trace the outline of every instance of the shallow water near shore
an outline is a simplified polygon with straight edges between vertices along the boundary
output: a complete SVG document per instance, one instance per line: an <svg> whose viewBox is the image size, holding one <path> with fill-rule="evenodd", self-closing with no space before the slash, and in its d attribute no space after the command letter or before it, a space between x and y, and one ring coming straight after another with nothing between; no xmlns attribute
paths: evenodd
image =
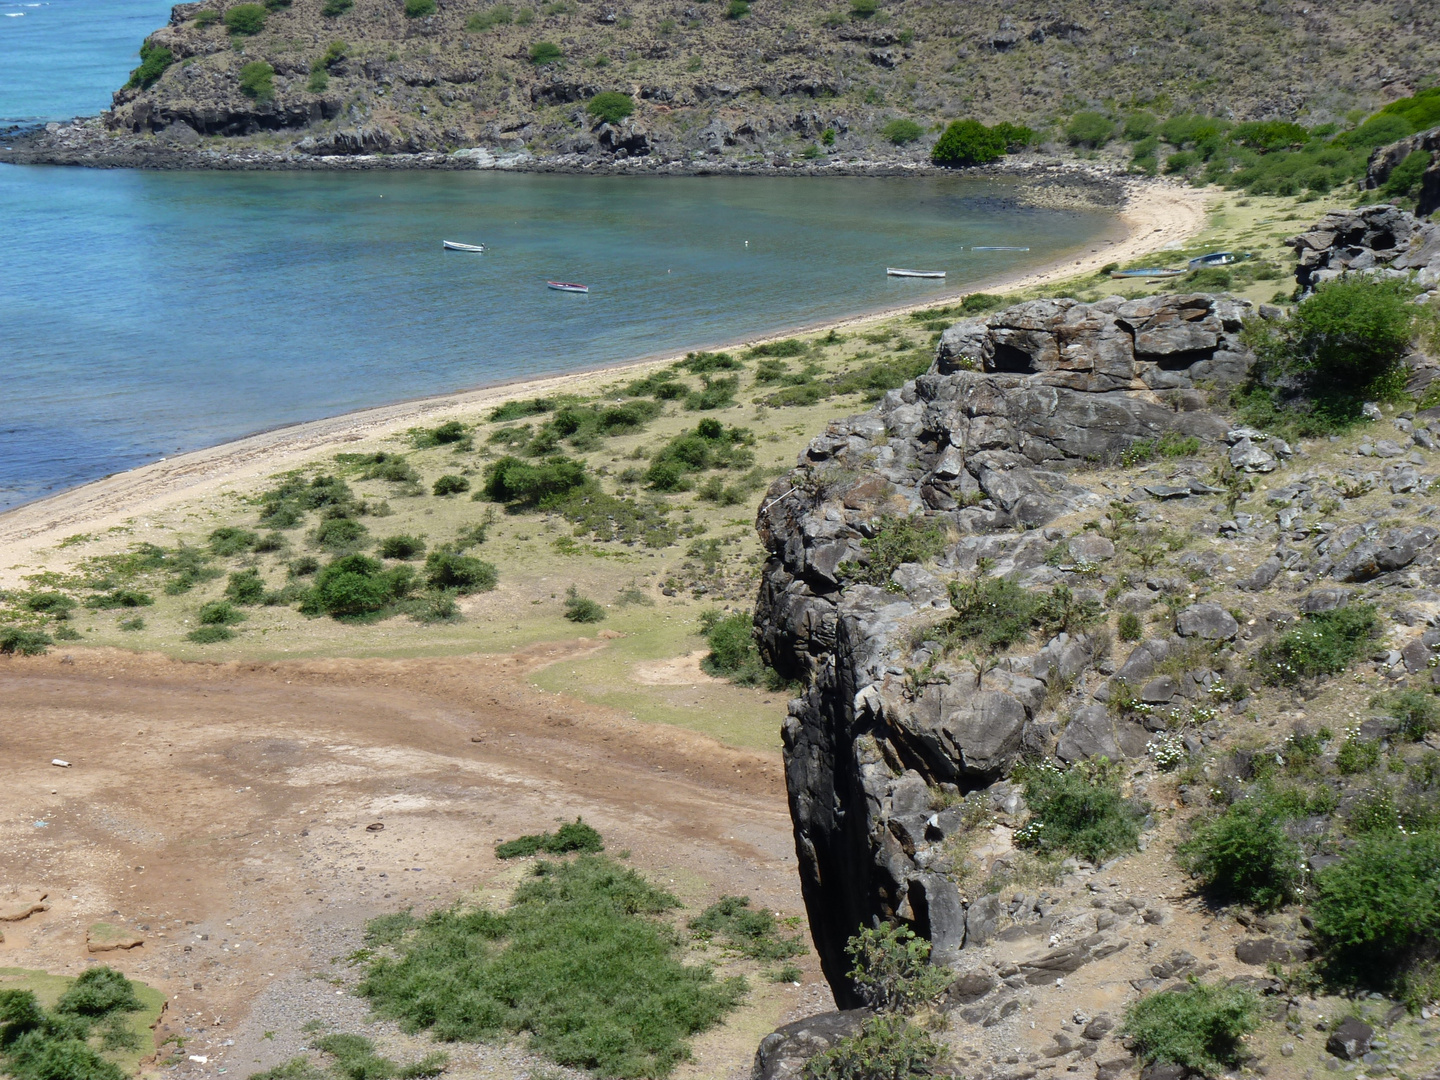
<svg viewBox="0 0 1440 1080"><path fill-rule="evenodd" d="M604 178L486 173L169 173L0 166L0 221L5 221L7 256L0 264L0 351L6 378L0 401L0 509L142 463L261 430L379 404L727 341L931 296L1045 262L1096 237L1113 222L1109 214L1017 208L1005 182L964 178ZM948 270L945 282L886 278L886 265ZM593 289L587 297L546 290L546 279L584 282ZM483 256L445 252L442 239L486 244ZM1029 246L1029 252L971 252L974 245Z"/></svg>

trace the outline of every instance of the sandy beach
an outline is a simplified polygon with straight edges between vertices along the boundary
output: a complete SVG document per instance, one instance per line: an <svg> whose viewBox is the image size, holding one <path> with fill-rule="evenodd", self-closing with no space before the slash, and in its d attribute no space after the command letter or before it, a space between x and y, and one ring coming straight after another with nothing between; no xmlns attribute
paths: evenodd
<svg viewBox="0 0 1440 1080"><path fill-rule="evenodd" d="M530 379L373 408L265 432L197 451L171 457L51 496L0 514L0 585L17 585L19 571L32 572L43 550L76 533L102 531L189 500L204 499L230 488L300 465L317 454L457 415L473 414L507 400L561 393L591 394L623 373L630 376L674 362L676 355L621 359L601 368ZM1146 253L1182 244L1205 227L1209 197L1205 192L1166 181L1127 181L1126 202L1111 233L1047 266L1005 278L995 279L954 294L927 297L924 303L869 312L839 320L788 328L770 338L859 326L896 314L949 302L975 290L1008 294L1041 287L1094 272L1110 262L1126 262ZM712 348L752 345L763 339L752 338L741 341L706 343Z"/></svg>

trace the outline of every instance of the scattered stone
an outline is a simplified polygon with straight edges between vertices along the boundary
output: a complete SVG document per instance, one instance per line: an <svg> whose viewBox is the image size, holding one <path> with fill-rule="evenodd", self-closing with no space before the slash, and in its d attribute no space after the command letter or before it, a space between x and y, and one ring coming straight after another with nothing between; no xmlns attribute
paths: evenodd
<svg viewBox="0 0 1440 1080"><path fill-rule="evenodd" d="M1239 625L1235 618L1220 605L1213 603L1199 603L1184 609L1177 618L1177 631L1183 637L1197 637L1206 641L1227 641L1233 639L1239 630Z"/></svg>
<svg viewBox="0 0 1440 1080"><path fill-rule="evenodd" d="M1337 1027L1327 1039L1326 1048L1329 1053L1344 1060L1353 1061L1361 1059L1370 1050L1375 1030L1368 1024L1354 1017L1347 1017Z"/></svg>
<svg viewBox="0 0 1440 1080"><path fill-rule="evenodd" d="M87 951L91 953L100 953L119 950L129 950L143 945L144 938L123 928L99 921L88 928L86 936Z"/></svg>
<svg viewBox="0 0 1440 1080"><path fill-rule="evenodd" d="M868 1009L823 1013L784 1025L762 1039L756 1054L751 1072L751 1080L796 1080L803 1075L806 1062L813 1056L828 1049L841 1040L855 1033L863 1020L871 1014Z"/></svg>

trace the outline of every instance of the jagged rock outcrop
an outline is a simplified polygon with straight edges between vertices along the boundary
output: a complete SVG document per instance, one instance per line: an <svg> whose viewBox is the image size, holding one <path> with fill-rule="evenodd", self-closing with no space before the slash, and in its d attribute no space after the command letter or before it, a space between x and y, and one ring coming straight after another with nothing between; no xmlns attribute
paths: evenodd
<svg viewBox="0 0 1440 1080"><path fill-rule="evenodd" d="M1366 189L1377 190L1383 187L1395 169L1413 153L1420 151L1430 155L1430 160L1420 180L1417 197L1416 215L1422 219L1430 216L1436 209L1440 209L1440 125L1375 150L1367 163Z"/></svg>
<svg viewBox="0 0 1440 1080"><path fill-rule="evenodd" d="M1313 228L1286 241L1297 253L1296 280L1305 290L1348 273L1364 272L1381 276L1402 277L1413 273L1423 289L1434 290L1440 285L1440 224L1422 222L1414 215L1389 204L1375 204L1351 210L1334 211L1324 216Z"/></svg>
<svg viewBox="0 0 1440 1080"><path fill-rule="evenodd" d="M1058 634L1035 653L977 667L960 660L933 674L924 630L951 607L947 590L936 575L915 564L902 565L880 584L858 583L846 569L868 563L864 541L885 517L919 516L948 535L938 568L962 575L982 565L1025 584L1042 584L1060 573L1045 561L1063 534L1046 526L1059 515L1110 501L1077 481L1076 467L1112 462L1129 446L1173 432L1216 446L1226 443L1228 424L1204 409L1203 386L1238 382L1252 359L1237 335L1247 305L1223 297L1183 295L1084 304L1071 300L1036 301L953 326L942 335L933 369L865 414L832 424L810 445L798 468L770 488L757 526L768 551L756 616L762 653L778 671L807 680L809 690L791 705L784 731L787 783L806 903L821 962L841 1004L854 1004L845 976L844 944L857 927L878 918L906 920L931 939L942 962L994 932L994 897L966 907L936 848L960 823L954 812L933 810L937 791L957 794L986 786L999 810L1015 795L1000 781L1024 750L1051 746L1056 727L1046 712L1047 691L1078 676L1095 661L1095 643L1084 635ZM1087 714L1061 747L1063 757L1143 753L1146 733ZM1234 634L1234 619L1201 605L1187 614L1186 628L1213 641ZM1104 537L1082 536L1064 553L1077 561L1106 558Z"/></svg>

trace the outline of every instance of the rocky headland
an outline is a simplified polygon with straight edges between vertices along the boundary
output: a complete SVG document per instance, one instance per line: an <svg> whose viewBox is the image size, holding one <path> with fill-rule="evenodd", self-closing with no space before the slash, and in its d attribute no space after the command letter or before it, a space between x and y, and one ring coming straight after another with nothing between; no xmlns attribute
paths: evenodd
<svg viewBox="0 0 1440 1080"><path fill-rule="evenodd" d="M843 1012L792 1024L762 1043L756 1077L797 1076L806 1058L854 1031L864 1015L845 946L858 927L901 922L931 941L931 960L956 972L939 1012L964 1073L1027 1080L1045 1068L1113 1078L1136 1064L1115 1026L1126 1002L1193 977L1218 978L1269 995L1291 1038L1279 1061L1254 1048L1248 1066L1285 1075L1345 1061L1347 1052L1294 1046L1321 1007L1296 989L1293 972L1317 953L1303 910L1263 916L1200 891L1167 852L1196 816L1235 797L1260 772L1252 757L1283 754L1309 720L1400 748L1395 720L1344 686L1430 687L1440 641L1440 537L1429 492L1440 482L1440 409L1369 406L1360 436L1287 440L1230 416L1229 400L1257 363L1250 326L1287 318L1287 312L1202 293L1100 301L1038 300L953 325L941 335L932 369L864 414L830 424L764 499L756 525L768 552L754 621L762 655L784 676L804 683L784 728L787 786L812 936ZM1039 867L1032 852L1039 827L1013 770L1091 765L1100 759L1119 764L1125 792L1146 816L1138 855ZM1301 287L1358 275L1415 282L1416 303L1433 306L1440 281L1440 228L1385 205L1333 213L1293 240ZM1350 676L1299 681L1267 678L1263 669L1285 631L1320 613L1371 604L1380 627ZM1350 848L1343 816L1360 796L1342 781L1339 810L1297 826L1310 873ZM1440 360L1422 339L1403 360L1409 388L1421 401ZM983 636L1032 601L1047 613L1004 642Z"/></svg>

